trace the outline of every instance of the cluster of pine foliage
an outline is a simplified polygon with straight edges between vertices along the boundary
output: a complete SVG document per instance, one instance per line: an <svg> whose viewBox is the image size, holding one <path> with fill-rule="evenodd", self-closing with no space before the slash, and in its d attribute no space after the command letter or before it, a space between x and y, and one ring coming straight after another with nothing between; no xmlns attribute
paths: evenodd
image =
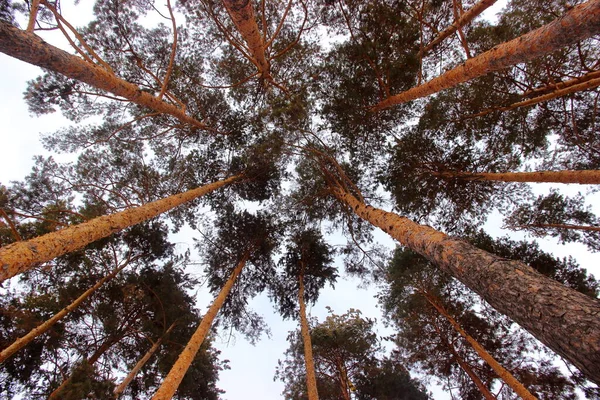
<svg viewBox="0 0 600 400"><path fill-rule="evenodd" d="M600 252L600 223L581 195L569 197L558 188L537 197L531 190L536 183L577 184L594 190L600 182L600 0L510 0L494 23L478 17L495 0L96 0L92 22L82 27L61 12L60 0L0 0L0 52L43 68L43 74L29 83L24 96L32 114L59 112L73 124L42 138L48 151L77 154L77 162L60 164L51 157L37 157L32 172L21 181L0 184L0 397L67 399L99 398L216 399L223 393L217 386L219 372L229 367L212 345L214 329L234 330L256 341L267 326L263 317L249 307L249 300L266 293L279 317L300 322L276 371L289 399L429 399L431 395L417 377L431 377L460 399L553 399L600 398L600 285L572 258L560 259L541 250L532 237L554 237L559 243L576 242ZM373 320L352 309L319 321L307 317L306 305L315 303L324 287L349 274L360 278L376 292L393 336L377 337ZM528 233L529 241L493 237L481 229L492 212L501 213L506 228ZM198 232L193 251L177 252L169 236L186 226ZM399 242L394 254L387 254L373 239L378 228ZM47 30L60 31L71 45L68 52L41 39ZM200 289L215 297L204 316L198 311L194 295ZM335 247L327 241L333 233L344 236L347 245ZM556 366L562 357L570 373Z"/></svg>

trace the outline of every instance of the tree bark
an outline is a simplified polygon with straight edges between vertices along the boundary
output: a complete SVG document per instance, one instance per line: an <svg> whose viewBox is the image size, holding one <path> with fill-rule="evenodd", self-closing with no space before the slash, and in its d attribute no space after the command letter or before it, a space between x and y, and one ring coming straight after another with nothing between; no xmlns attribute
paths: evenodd
<svg viewBox="0 0 600 400"><path fill-rule="evenodd" d="M526 62L538 57L579 41L600 33L600 0L589 0L588 2L575 6L562 17L544 26L508 42L499 45L484 53L472 58L455 68L423 84L396 95L390 97L372 107L372 111L380 111L389 107L429 95L491 72L503 69L516 64Z"/></svg>
<svg viewBox="0 0 600 400"><path fill-rule="evenodd" d="M470 366L458 353L453 345L443 336L441 330L434 321L432 324L434 328L440 337L440 339L449 350L450 351L461 368L469 377L478 389L482 394L486 400L498 400L490 391L480 378L477 375Z"/></svg>
<svg viewBox="0 0 600 400"><path fill-rule="evenodd" d="M161 337L157 340L143 357L138 361L134 367L123 380L115 389L114 392L115 398L119 398L129 384L135 377L141 369L146 363L154 354L158 349L162 343L162 342L169 334L176 325L174 322Z"/></svg>
<svg viewBox="0 0 600 400"><path fill-rule="evenodd" d="M579 77L565 81L561 81L556 83L549 84L544 86L529 90L523 93L522 96L530 98L534 97L538 97L549 93L558 90L566 88L583 83L595 79L600 78L600 71L596 70Z"/></svg>
<svg viewBox="0 0 600 400"><path fill-rule="evenodd" d="M77 307L106 282L114 277L124 268L128 265L128 262L124 262L109 274L104 277L70 304L64 308L52 317L32 330L24 336L18 339L9 346L0 352L0 363L3 362L28 344L37 337L47 331L57 322Z"/></svg>
<svg viewBox="0 0 600 400"><path fill-rule="evenodd" d="M265 44L257 24L251 0L223 0L223 3L232 21L246 43L255 64L262 77L266 78L270 76L270 66L265 53Z"/></svg>
<svg viewBox="0 0 600 400"><path fill-rule="evenodd" d="M419 52L419 57L423 57L436 46L448 37L454 33L460 28L466 25L488 8L494 4L497 0L481 0L459 17L454 23L439 33L436 38L432 41Z"/></svg>
<svg viewBox="0 0 600 400"><path fill-rule="evenodd" d="M237 175L232 177L140 206L113 214L99 217L77 225L72 226L26 241L13 243L0 248L0 282L12 277L29 269L35 264L45 262L83 247L97 240L154 217L186 202L192 200L240 179L242 175Z"/></svg>
<svg viewBox="0 0 600 400"><path fill-rule="evenodd" d="M301 334L303 340L306 375L307 392L309 400L318 400L318 395L316 377L313 354L312 353L312 346L308 322L306 314L306 308L304 298L304 274L303 272L298 276L299 284L298 299L299 299ZM303 265L300 269L304 270Z"/></svg>
<svg viewBox="0 0 600 400"><path fill-rule="evenodd" d="M215 318L225 301L237 278L251 255L251 250L247 250L205 315L197 329L182 352L159 388L152 398L152 400L168 400L172 398L197 354L209 331Z"/></svg>
<svg viewBox="0 0 600 400"><path fill-rule="evenodd" d="M600 184L600 170L565 170L561 171L547 171L525 172L489 173L484 172L480 173L462 172L432 172L432 174L444 178L458 178L467 180L482 181L522 182L539 182L587 184Z"/></svg>
<svg viewBox="0 0 600 400"><path fill-rule="evenodd" d="M439 302L428 293L422 290L421 293L430 304L443 316L449 321L452 326L472 347L483 360L495 371L497 375L523 399L528 400L537 400L537 398L532 394L507 370L495 360L493 356L486 351L479 343L462 328Z"/></svg>
<svg viewBox="0 0 600 400"><path fill-rule="evenodd" d="M498 311L506 315L532 334L544 344L579 368L587 378L596 383L600 383L600 301L573 290L541 274L523 263L501 258L480 249L466 242L449 236L430 227L418 224L404 217L369 206L358 200L340 186L330 183L331 192L361 218L380 228L402 244L427 258L445 272L453 276L479 295Z"/></svg>
<svg viewBox="0 0 600 400"><path fill-rule="evenodd" d="M36 35L19 29L4 21L0 21L0 52L34 65L59 73L73 79L81 81L98 89L113 93L141 106L146 107L158 112L171 115L182 122L204 130L215 131L205 124L186 114L183 110L156 97L142 90L138 87L120 78L99 66L85 61L58 48L47 43Z"/></svg>

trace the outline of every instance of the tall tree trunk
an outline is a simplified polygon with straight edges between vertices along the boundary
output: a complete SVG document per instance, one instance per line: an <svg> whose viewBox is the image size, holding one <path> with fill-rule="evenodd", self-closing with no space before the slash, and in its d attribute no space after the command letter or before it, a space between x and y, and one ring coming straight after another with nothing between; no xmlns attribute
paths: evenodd
<svg viewBox="0 0 600 400"><path fill-rule="evenodd" d="M338 378L341 395L344 400L350 400L350 394L348 390L349 386L348 378L344 364L342 360L338 360L336 367L338 374Z"/></svg>
<svg viewBox="0 0 600 400"><path fill-rule="evenodd" d="M126 331L122 331L119 335L109 337L108 339L104 341L100 347L87 359L88 364L92 365L108 350L115 344L121 340L125 336ZM72 382L72 378L70 377L62 382L60 386L56 389L48 396L48 400L56 400L60 399L61 392Z"/></svg>
<svg viewBox="0 0 600 400"><path fill-rule="evenodd" d="M600 78L586 80L580 83L570 85L542 95L518 102L517 102L505 107L497 107L485 110L475 114L469 115L460 119L462 121L479 117L498 111L507 111L523 107L531 106L543 102L559 97L566 96L566 95L590 89L600 86Z"/></svg>
<svg viewBox="0 0 600 400"><path fill-rule="evenodd" d="M433 321L432 325L440 337L440 339L443 343L449 350L461 368L469 377L478 389L482 394L486 400L497 400L496 396L493 395L488 388L473 370L469 364L460 356L455 348L452 343L447 340L442 333L440 328Z"/></svg>
<svg viewBox="0 0 600 400"><path fill-rule="evenodd" d="M443 178L458 178L467 180L484 181L522 182L540 182L588 184L600 184L600 170L565 170L561 171L546 171L524 172L489 173L483 172L479 173L463 172L432 172L432 174Z"/></svg>
<svg viewBox="0 0 600 400"><path fill-rule="evenodd" d="M528 400L537 400L537 398L532 394L507 370L495 360L493 356L486 351L476 340L467 333L435 298L425 291L421 291L421 293L425 298L440 314L446 318L457 332L466 339L466 340L483 360L495 371L497 375L523 399Z"/></svg>
<svg viewBox="0 0 600 400"><path fill-rule="evenodd" d="M99 66L88 62L47 43L36 35L19 29L4 21L0 21L0 52L37 66L47 69L88 84L94 87L122 97L134 103L161 113L169 114L181 121L203 130L215 131L196 119L186 114L184 110L166 102L142 90L137 86L119 78L114 74Z"/></svg>
<svg viewBox="0 0 600 400"><path fill-rule="evenodd" d="M9 346L0 352L0 363L3 362L15 353L24 347L37 337L48 330L57 322L77 307L106 282L115 276L124 268L128 265L129 261L125 262L110 273L101 279L94 285L75 300L52 317L32 330L24 336L18 339Z"/></svg>
<svg viewBox="0 0 600 400"><path fill-rule="evenodd" d="M503 69L516 64L526 62L538 57L579 41L600 33L600 0L589 0L588 2L575 6L562 17L544 26L508 42L499 45L484 53L470 59L459 66L423 84L396 95L390 97L372 107L372 111L379 111L392 106L429 95L491 72Z"/></svg>
<svg viewBox="0 0 600 400"><path fill-rule="evenodd" d="M140 360L136 364L134 367L123 380L115 389L114 392L115 398L119 398L129 384L135 377L141 369L146 363L154 354L158 349L162 343L163 340L169 335L172 330L176 325L174 322L167 330L152 346Z"/></svg>
<svg viewBox="0 0 600 400"><path fill-rule="evenodd" d="M531 224L514 226L507 226L508 229L518 229L537 228L541 228L568 229L590 231L600 231L600 227L595 226L583 225L561 224L539 223L535 223Z"/></svg>
<svg viewBox="0 0 600 400"><path fill-rule="evenodd" d="M223 0L224 5L236 28L243 38L247 45L257 69L263 78L270 78L270 66L265 53L265 43L257 24L251 0Z"/></svg>
<svg viewBox="0 0 600 400"><path fill-rule="evenodd" d="M225 301L237 278L251 255L251 250L247 250L216 298L203 318L197 329L182 352L159 388L152 398L152 400L168 400L172 398L197 354L209 331L215 318Z"/></svg>
<svg viewBox="0 0 600 400"><path fill-rule="evenodd" d="M424 256L444 271L453 276L479 295L498 311L508 316L561 356L568 360L581 370L587 378L596 383L600 382L600 302L565 286L543 275L521 262L504 259L482 250L462 240L456 239L427 226L417 224L407 218L366 205L336 183L330 183L331 192L361 218L380 228L402 244Z"/></svg>
<svg viewBox="0 0 600 400"><path fill-rule="evenodd" d="M532 89L527 91L522 94L523 97L529 97L527 98L537 97L562 89L566 88L599 78L600 78L600 71L596 70L588 73L582 76L565 81L561 81Z"/></svg>
<svg viewBox="0 0 600 400"><path fill-rule="evenodd" d="M454 23L439 33L434 40L433 40L426 46L422 49L419 55L421 57L425 56L431 50L445 39L454 33L460 28L466 25L488 8L494 4L497 0L481 0L459 17Z"/></svg>
<svg viewBox="0 0 600 400"><path fill-rule="evenodd" d="M304 266L303 261L299 261L302 263L301 270L302 271L298 278L299 284L298 299L299 299L301 334L303 340L307 390L309 400L318 400L318 395L316 377L313 354L312 353L312 346L308 322L306 312L306 308L304 298Z"/></svg>
<svg viewBox="0 0 600 400"><path fill-rule="evenodd" d="M232 177L140 206L113 214L99 217L77 225L72 226L26 241L13 243L0 248L0 282L29 269L35 264L45 262L83 247L97 240L154 217L186 202L192 200L240 179L242 175L237 175Z"/></svg>

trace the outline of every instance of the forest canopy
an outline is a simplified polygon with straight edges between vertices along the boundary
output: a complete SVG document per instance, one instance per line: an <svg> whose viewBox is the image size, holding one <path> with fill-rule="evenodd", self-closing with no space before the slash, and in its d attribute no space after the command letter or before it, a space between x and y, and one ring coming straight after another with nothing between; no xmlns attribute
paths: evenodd
<svg viewBox="0 0 600 400"><path fill-rule="evenodd" d="M240 335L254 344L265 337L273 320L294 321L299 327L287 336L289 347L271 373L284 385L283 397L293 399L435 399L431 386L463 399L600 399L600 284L581 265L580 254L600 251L600 222L590 202L600 183L599 89L600 83L600 0L508 0L494 20L480 16L495 0L163 0L96 0L90 20L83 23L57 0L0 0L0 52L42 69L24 88L24 101L33 116L61 113L65 127L42 135L42 144L53 156L36 156L32 170L20 180L0 184L0 392L10 397L65 399L103 398L216 399L223 397L218 375L230 366L214 345L218 335ZM309 313L322 293L351 278L377 298L389 334L380 335L374 319L353 308L331 310L320 320ZM550 240L556 247L575 242L583 250L563 259L544 250L537 240ZM174 239L179 232L194 232L184 252ZM270 310L252 308L256 298L269 299ZM397 248L385 248L381 238L387 235ZM199 305L200 293L211 301ZM69 154L73 162L56 161Z"/></svg>

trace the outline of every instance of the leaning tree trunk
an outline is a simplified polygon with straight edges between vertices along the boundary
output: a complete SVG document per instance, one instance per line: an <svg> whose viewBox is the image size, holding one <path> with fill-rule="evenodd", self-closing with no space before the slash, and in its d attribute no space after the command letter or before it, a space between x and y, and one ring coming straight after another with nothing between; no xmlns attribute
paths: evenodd
<svg viewBox="0 0 600 400"><path fill-rule="evenodd" d="M530 224L511 226L507 226L507 228L515 230L519 229L536 228L559 229L567 229L589 231L596 231L596 232L600 231L600 227L596 226L582 225L562 224L541 223L534 223Z"/></svg>
<svg viewBox="0 0 600 400"><path fill-rule="evenodd" d="M24 336L18 339L9 346L0 352L0 363L3 362L15 353L24 347L37 337L47 331L57 322L77 307L107 281L111 279L119 273L129 263L125 262L110 273L101 279L94 285L75 300L52 317L32 330Z"/></svg>
<svg viewBox="0 0 600 400"><path fill-rule="evenodd" d="M129 384L135 377L143 367L146 363L154 354L158 349L162 343L162 342L169 334L176 325L174 322L165 332L152 346L140 360L138 361L134 367L123 380L115 389L114 392L115 398L119 398Z"/></svg>
<svg viewBox="0 0 600 400"><path fill-rule="evenodd" d="M581 82L567 86L561 85L561 88L545 94L514 103L508 106L491 108L475 114L469 115L459 119L463 121L487 115L493 112L502 111L508 111L523 107L527 107L559 97L565 96L577 92L591 89L600 86L600 77L593 79L585 79Z"/></svg>
<svg viewBox="0 0 600 400"><path fill-rule="evenodd" d="M478 248L464 241L451 237L428 226L418 224L404 217L366 205L340 186L331 183L331 192L361 218L380 228L402 244L427 258L445 272L453 276L479 295L498 311L506 315L532 334L544 344L579 368L587 378L596 383L600 383L600 302L543 275L521 262L501 258Z"/></svg>
<svg viewBox="0 0 600 400"><path fill-rule="evenodd" d="M247 250L216 298L203 318L197 329L182 352L159 388L152 398L152 400L167 400L172 398L197 354L209 331L215 318L225 301L237 278L251 255L251 250Z"/></svg>
<svg viewBox="0 0 600 400"><path fill-rule="evenodd" d="M186 114L184 110L166 102L142 90L137 86L119 78L114 74L99 66L88 62L47 43L36 35L19 29L4 21L0 21L0 52L34 65L44 68L83 82L97 88L125 98L134 103L161 113L169 114L181 121L200 129L215 131L203 123Z"/></svg>
<svg viewBox="0 0 600 400"><path fill-rule="evenodd" d="M431 305L444 317L449 321L452 326L471 346L477 353L496 373L508 386L512 388L517 395L526 400L537 400L537 398L526 389L512 374L496 361L494 357L490 354L471 336L467 333L447 311L435 298L425 291L420 292Z"/></svg>
<svg viewBox="0 0 600 400"><path fill-rule="evenodd" d="M27 241L13 243L0 248L0 282L32 268L35 264L45 262L83 247L95 241L156 216L182 204L197 198L228 184L232 183L240 179L242 175L237 175L232 177L140 206L113 214L99 217L80 224L71 226Z"/></svg>
<svg viewBox="0 0 600 400"><path fill-rule="evenodd" d="M575 6L562 17L550 23L513 40L499 45L484 53L468 60L459 66L423 84L396 95L390 97L372 107L372 111L379 111L392 106L429 95L491 72L503 69L516 64L526 62L574 43L600 33L600 0L589 0L588 2Z"/></svg>
<svg viewBox="0 0 600 400"><path fill-rule="evenodd" d="M463 172L458 171L454 172L432 172L432 174L443 178L458 178L466 180L481 181L523 182L539 182L588 184L600 184L600 170L565 170L561 171L546 171L524 172L489 173L483 172L479 173Z"/></svg>
<svg viewBox="0 0 600 400"><path fill-rule="evenodd" d="M435 39L422 49L419 55L421 57L425 56L431 50L445 39L454 33L460 28L466 25L488 8L494 4L497 0L480 0L467 11L461 15L459 19L438 34Z"/></svg>
<svg viewBox="0 0 600 400"><path fill-rule="evenodd" d="M312 346L308 322L306 313L306 309L304 297L304 273L302 272L298 278L299 283L298 300L299 299L301 334L303 340L307 390L309 400L318 400L318 395L314 360L312 352ZM304 270L303 265L300 269Z"/></svg>
<svg viewBox="0 0 600 400"><path fill-rule="evenodd" d="M452 354L454 358L461 368L469 377L481 393L486 400L497 400L496 396L494 396L483 382L477 375L473 370L469 364L459 355L453 344L448 341L443 335L440 328L433 322L432 324L437 333L440 337L440 339Z"/></svg>
<svg viewBox="0 0 600 400"><path fill-rule="evenodd" d="M223 0L223 3L236 28L243 38L247 45L253 60L261 76L266 78L270 76L270 66L265 53L265 44L257 24L251 0Z"/></svg>

